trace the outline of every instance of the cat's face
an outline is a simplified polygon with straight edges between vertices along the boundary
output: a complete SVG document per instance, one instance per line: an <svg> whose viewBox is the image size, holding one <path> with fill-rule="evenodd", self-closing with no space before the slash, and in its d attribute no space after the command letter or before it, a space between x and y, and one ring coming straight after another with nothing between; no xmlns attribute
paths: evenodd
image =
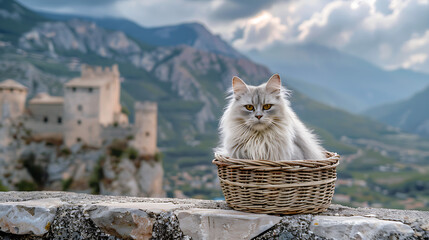
<svg viewBox="0 0 429 240"><path fill-rule="evenodd" d="M277 73L271 77L269 81L259 86L250 86L245 84L240 78L236 77L233 78L233 87L234 101L232 105L232 110L235 115L235 119L246 126L259 131L267 128L279 121L284 113L282 106L284 102L281 95L281 84L279 75Z"/></svg>

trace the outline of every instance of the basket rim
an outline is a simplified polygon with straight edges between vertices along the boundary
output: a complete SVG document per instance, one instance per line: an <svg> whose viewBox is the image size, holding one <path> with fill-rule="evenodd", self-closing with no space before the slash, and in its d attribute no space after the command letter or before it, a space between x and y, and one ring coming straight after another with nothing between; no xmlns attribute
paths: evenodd
<svg viewBox="0 0 429 240"><path fill-rule="evenodd" d="M301 171L307 169L316 169L318 170L336 167L339 163L340 155L337 153L325 151L327 157L326 159L306 160L282 160L278 161L264 160L236 159L237 158L226 157L218 153L215 153L215 159L213 159L212 163L219 166L226 166L234 168L239 168L247 170L279 170L279 169L291 171Z"/></svg>

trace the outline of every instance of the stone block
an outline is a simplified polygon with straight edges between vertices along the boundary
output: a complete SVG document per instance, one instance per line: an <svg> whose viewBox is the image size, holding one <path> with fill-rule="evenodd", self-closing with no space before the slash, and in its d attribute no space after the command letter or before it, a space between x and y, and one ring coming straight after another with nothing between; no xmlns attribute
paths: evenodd
<svg viewBox="0 0 429 240"><path fill-rule="evenodd" d="M130 239L147 240L152 237L152 232L154 221L153 219L149 217L147 213L141 210L137 209L118 208L110 207L98 207L90 211L89 214L90 219L101 229L105 232L111 235L124 239Z"/></svg>
<svg viewBox="0 0 429 240"><path fill-rule="evenodd" d="M48 232L53 221L58 208L63 204L60 199L54 199L44 199L27 201L17 202L8 202L0 203L0 230L7 233L17 234L20 235L29 234L37 236L41 236Z"/></svg>
<svg viewBox="0 0 429 240"><path fill-rule="evenodd" d="M411 227L400 222L394 221L383 220L372 218L357 216L348 217L340 216L315 216L310 225L310 229L315 235L331 239L339 239L343 240L352 239L360 239L364 240L377 239L390 239L390 237L396 237L393 239L405 239L414 235L414 231Z"/></svg>
<svg viewBox="0 0 429 240"><path fill-rule="evenodd" d="M137 209L152 213L158 214L162 212L171 212L175 210L187 208L191 208L192 204L176 204L169 202L106 202L102 203L96 203L91 206L100 207L117 208L122 209L120 208L129 209Z"/></svg>
<svg viewBox="0 0 429 240"><path fill-rule="evenodd" d="M233 239L237 240L242 239L250 239L269 229L280 221L280 217L263 214L253 214L230 210L214 209L202 209L192 208L194 209L183 210L179 210L174 213L179 217L180 229L187 235L196 240L201 239Z"/></svg>
<svg viewBox="0 0 429 240"><path fill-rule="evenodd" d="M428 222L427 222L424 224L422 224L421 228L426 231L429 231L429 219Z"/></svg>
<svg viewBox="0 0 429 240"><path fill-rule="evenodd" d="M141 202L129 202L123 203L107 202L88 206L85 210L89 214L89 218L101 229L107 233L120 238L127 239L134 239L143 240L150 239L152 236L153 226L155 222L155 219L151 218L148 213L153 213L158 214L164 212L170 212L184 206L185 205L176 205L172 203Z"/></svg>

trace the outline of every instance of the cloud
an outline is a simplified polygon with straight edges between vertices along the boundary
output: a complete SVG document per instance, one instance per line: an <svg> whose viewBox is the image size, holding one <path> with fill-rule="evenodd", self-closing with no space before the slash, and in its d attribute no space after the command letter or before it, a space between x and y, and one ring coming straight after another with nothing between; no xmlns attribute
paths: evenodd
<svg viewBox="0 0 429 240"><path fill-rule="evenodd" d="M419 37L417 36L408 40L403 46L402 49L402 51L406 52L411 51L416 51L423 50L423 48L429 48L429 30L427 30L423 36Z"/></svg>
<svg viewBox="0 0 429 240"><path fill-rule="evenodd" d="M427 60L428 56L429 55L422 53L418 53L420 54L416 54L412 55L402 63L402 67L407 69L413 67L417 67L415 66L422 65Z"/></svg>
<svg viewBox="0 0 429 240"><path fill-rule="evenodd" d="M308 5L291 3L293 11L289 11L288 17L296 20L287 22L287 18L283 18L281 22L288 30L282 41L287 44L300 43L312 43L332 47L367 60L384 68L408 68L420 71L429 72L429 59L424 56L429 56L429 1L415 0L394 0L390 1L379 0L333 1L325 2L320 0L315 2L311 11L307 10Z"/></svg>
<svg viewBox="0 0 429 240"><path fill-rule="evenodd" d="M70 1L54 0L17 0L23 5L37 11L41 11L59 13L73 14L77 15L99 17L109 16L118 17L117 5L122 4L126 2L133 1L131 0L74 0Z"/></svg>
<svg viewBox="0 0 429 240"><path fill-rule="evenodd" d="M353 9L351 4L349 2L339 1L335 1L326 5L321 11L316 13L310 18L302 22L298 27L299 31L298 40L301 42L312 42L317 41L317 43L333 47L342 46L348 43L351 39L353 34L353 30L359 23L363 19L368 16L370 10L369 6L361 6Z"/></svg>
<svg viewBox="0 0 429 240"><path fill-rule="evenodd" d="M132 0L79 0L75 1L51 0L18 0L24 5L32 9L49 12L72 14L95 17L115 17L128 19L144 26L159 26L172 25L187 22L200 22L206 25L213 25L206 21L207 12L210 12L214 3L204 0L177 0L173 1L169 0L155 0L150 1Z"/></svg>
<svg viewBox="0 0 429 240"><path fill-rule="evenodd" d="M423 34L414 36L403 44L400 53L403 57L399 59L398 63L392 67L398 67L398 66L411 69L423 71L428 71L429 67L429 61L428 57L429 53L429 29Z"/></svg>
<svg viewBox="0 0 429 240"><path fill-rule="evenodd" d="M57 7L65 8L66 7L72 8L73 7L91 7L95 6L100 7L112 4L113 3L121 1L119 0L74 0L70 1L52 0L20 0L18 1L26 5L30 5L36 8L47 8L51 9Z"/></svg>
<svg viewBox="0 0 429 240"><path fill-rule="evenodd" d="M389 6L391 1L389 0L377 0L375 4L376 10L376 11L381 13L385 15L388 15L392 13L392 9Z"/></svg>
<svg viewBox="0 0 429 240"><path fill-rule="evenodd" d="M249 17L251 17L258 13L271 7L276 3L281 1L279 0L244 0L246 1L240 0L218 0L220 2L210 14L210 17L219 21L227 21Z"/></svg>
<svg viewBox="0 0 429 240"><path fill-rule="evenodd" d="M260 49L274 42L274 41L282 39L287 29L285 25L282 24L280 18L274 17L268 12L262 12L261 14L253 18L247 20L244 27L239 28L235 31L240 31L239 29L242 29L242 38L237 40L233 42L233 45L241 49L249 49L256 48Z"/></svg>

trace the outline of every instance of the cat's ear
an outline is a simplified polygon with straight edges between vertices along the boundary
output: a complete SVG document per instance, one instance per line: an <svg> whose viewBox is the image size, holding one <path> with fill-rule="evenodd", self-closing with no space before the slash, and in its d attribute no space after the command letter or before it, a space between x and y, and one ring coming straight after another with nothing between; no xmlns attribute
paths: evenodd
<svg viewBox="0 0 429 240"><path fill-rule="evenodd" d="M234 76L232 80L232 90L233 88L234 95L238 96L248 91L248 87L247 86L243 80L236 76Z"/></svg>
<svg viewBox="0 0 429 240"><path fill-rule="evenodd" d="M270 93L280 93L281 87L281 82L279 74L274 74L268 81L266 85L266 90Z"/></svg>

